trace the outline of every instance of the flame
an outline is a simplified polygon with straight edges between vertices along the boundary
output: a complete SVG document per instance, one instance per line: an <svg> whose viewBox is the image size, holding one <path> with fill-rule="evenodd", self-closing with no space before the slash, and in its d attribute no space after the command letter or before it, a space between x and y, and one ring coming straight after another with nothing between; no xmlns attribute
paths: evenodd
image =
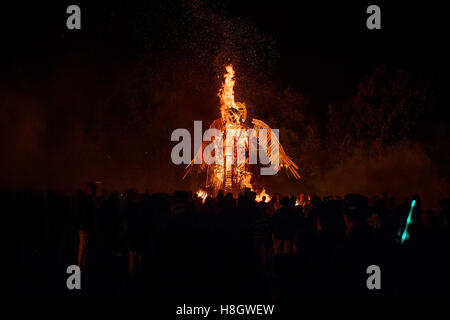
<svg viewBox="0 0 450 320"><path fill-rule="evenodd" d="M301 206L305 207L305 206L310 204L311 196L312 195L306 195L306 197L304 193L301 193L296 201L295 207L296 206Z"/></svg>
<svg viewBox="0 0 450 320"><path fill-rule="evenodd" d="M247 111L245 103L235 101L234 90L235 82L235 74L232 64L226 66L226 72L222 86L218 93L220 100L220 111L225 130L228 129L239 129L244 131L246 130L243 124L245 122L247 115ZM248 188L254 191L251 181L251 172L245 169L245 166L238 166L235 168L236 172L233 172L233 165L230 163L224 163L222 166L222 170L216 170L216 180L220 181L225 177L225 189L231 189L231 180L226 177L237 174L241 179L241 188ZM266 192L264 188L258 195L257 193L256 201L261 202L264 195L266 198L265 202L270 201L271 197ZM238 144L242 144L246 147L248 147L248 136L244 139L238 138L236 142ZM233 142L225 140L225 155L232 150L226 147L229 143L233 147Z"/></svg>
<svg viewBox="0 0 450 320"><path fill-rule="evenodd" d="M205 201L208 196L207 192L206 192L202 190L198 190L196 193L197 196L201 198L202 198L202 203L205 203Z"/></svg>
<svg viewBox="0 0 450 320"><path fill-rule="evenodd" d="M240 102L235 102L234 91L235 80L233 67L231 64L225 67L227 72L224 76L224 81L222 87L219 91L218 95L220 99L221 104L220 109L221 115L225 125L227 128L234 127L238 127L246 120L247 112L245 104Z"/></svg>
<svg viewBox="0 0 450 320"><path fill-rule="evenodd" d="M256 199L254 199L258 202L261 202L262 201L264 196L266 197L265 199L265 203L268 203L271 199L271 198L266 192L265 188L263 188L263 189L260 193L256 195Z"/></svg>

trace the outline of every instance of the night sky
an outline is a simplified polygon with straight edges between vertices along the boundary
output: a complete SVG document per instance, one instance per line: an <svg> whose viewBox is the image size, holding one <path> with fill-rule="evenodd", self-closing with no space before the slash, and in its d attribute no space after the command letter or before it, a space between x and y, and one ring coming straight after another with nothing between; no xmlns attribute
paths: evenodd
<svg viewBox="0 0 450 320"><path fill-rule="evenodd" d="M450 67L445 11L437 5L377 2L382 11L382 29L372 31L365 28L365 9L371 2L356 4L337 2L333 5L274 1L164 1L133 4L129 1L62 1L56 4L39 1L1 6L0 106L1 186L8 188L55 188L73 190L92 180L103 181L108 191L133 187L155 191L171 191L176 188L192 188L200 182L193 178L182 181L184 168L170 163L171 131L181 127L191 129L194 120L203 120L205 127L219 116L217 91L220 86L225 64L234 63L237 79L236 90L237 100L245 102L252 115L280 128L281 142L300 166L301 181L292 181L281 172L268 182L270 191L292 192L309 191L324 195L361 192L371 195L386 191L399 197L430 190L434 197L449 195L449 122L447 117ZM81 6L82 30L67 30L65 10L70 3ZM394 114L394 123L382 132L389 132L380 140L381 132L360 134L382 126L388 119L381 115ZM330 118L330 107L337 112L338 120ZM338 126L351 118L355 126ZM370 117L350 118L359 113Z"/></svg>

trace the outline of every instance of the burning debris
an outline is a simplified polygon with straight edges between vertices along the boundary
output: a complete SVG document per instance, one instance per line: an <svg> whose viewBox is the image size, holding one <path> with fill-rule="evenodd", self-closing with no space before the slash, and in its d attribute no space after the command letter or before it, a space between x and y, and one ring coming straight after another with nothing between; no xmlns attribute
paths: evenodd
<svg viewBox="0 0 450 320"><path fill-rule="evenodd" d="M266 201L266 203L270 201L271 199L271 198L266 192L265 188L263 188L261 192L258 194L257 195L255 200L258 202L260 202L264 200L265 203Z"/></svg>
<svg viewBox="0 0 450 320"><path fill-rule="evenodd" d="M204 203L208 195L206 191L200 190L199 189L196 193L197 196L202 199L202 203Z"/></svg>
<svg viewBox="0 0 450 320"><path fill-rule="evenodd" d="M203 151L209 146L209 141L203 141L202 145L197 149L194 159L189 163L185 177L191 172L195 164L199 164L199 171L206 172L206 183L205 188L208 192L201 190L196 193L205 200L204 195L211 194L216 195L221 188L227 193L237 194L248 188L255 191L255 187L252 183L252 172L256 162L252 158L251 150L258 150L260 155L266 155L266 161L262 164L273 166L276 173L281 166L286 169L288 174L292 174L295 179L299 179L298 167L286 153L280 144L277 136L269 126L261 120L253 119L250 124L247 120L247 111L245 103L235 101L234 92L235 80L233 66L228 64L223 84L218 94L221 103L220 108L221 118L216 119L208 128L218 130L223 140L220 160L213 163L208 163L202 157ZM264 187L255 200L260 201L270 201L271 197L266 192Z"/></svg>

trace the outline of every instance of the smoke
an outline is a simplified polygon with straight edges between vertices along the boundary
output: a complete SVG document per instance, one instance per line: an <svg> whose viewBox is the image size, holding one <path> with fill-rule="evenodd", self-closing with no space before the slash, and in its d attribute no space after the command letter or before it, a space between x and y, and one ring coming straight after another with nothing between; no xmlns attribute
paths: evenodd
<svg viewBox="0 0 450 320"><path fill-rule="evenodd" d="M402 79L393 84L382 77L375 82L387 87L372 91L363 81L356 99L332 115L317 114L317 118L310 117L317 106L298 91L283 85L278 64L280 58L276 42L261 31L251 19L226 15L220 5L210 6L204 1L181 1L181 4L159 4L155 7L136 7L135 12L127 12L133 19L132 27L123 32L119 39L129 38L138 49L129 49L123 56L118 48L123 46L116 38L116 32L121 26L120 17L112 19L111 34L102 29L107 39L69 46L57 60L47 63L46 68L30 69L16 75L10 84L0 86L0 131L1 135L0 178L1 187L14 188L31 187L42 190L51 187L67 191L82 187L89 181L101 181L104 189L111 191L134 187L143 190L171 192L175 189L187 189L201 182L199 176L182 180L185 166L175 166L170 159L170 152L174 144L170 139L172 131L183 127L193 132L193 120L202 120L204 128L220 116L217 93L222 81L225 65L232 63L236 72L236 100L246 103L249 113L248 119L257 118L280 130L280 140L286 151L299 166L301 180L288 179L283 172L262 181L269 192L295 193L304 192L326 195L340 195L350 192L358 192L370 195L386 192L399 198L419 192L428 204L448 194L448 185L442 180L435 163L423 142L406 136L401 142L389 138L381 145L369 140L363 147L348 142L343 150L336 147L355 133L366 132L364 125L353 128L348 123L364 122L372 127L370 136L378 137L380 132L394 136L399 132L409 132L418 120L417 111L429 106L422 103L423 91L410 91ZM406 128L402 117L412 104L416 113ZM380 111L387 110L393 125L387 128L384 124L385 115ZM323 131L318 122L325 123L334 130ZM383 131L373 131L375 122ZM399 98L391 102L383 96ZM379 101L389 104L381 109ZM393 107L401 104L403 110Z"/></svg>
<svg viewBox="0 0 450 320"><path fill-rule="evenodd" d="M0 116L1 151L0 176L3 183L10 184L14 183L20 185L36 179L34 172L36 165L40 167L45 160L45 155L42 151L43 139L46 133L47 126L45 116L42 111L38 102L29 97L24 97L18 93L4 88L0 88L0 100L2 106Z"/></svg>
<svg viewBox="0 0 450 320"><path fill-rule="evenodd" d="M422 198L426 208L437 208L438 200L448 196L450 190L449 186L439 174L436 166L420 144L408 142L409 143L399 143L393 146L383 148L377 155L365 148L351 150L351 154L334 167L324 172L322 176L314 181L314 191L323 196L337 195L342 196L349 193L360 193L372 197L384 194L397 200L402 201L407 198L411 198L413 194L419 194Z"/></svg>

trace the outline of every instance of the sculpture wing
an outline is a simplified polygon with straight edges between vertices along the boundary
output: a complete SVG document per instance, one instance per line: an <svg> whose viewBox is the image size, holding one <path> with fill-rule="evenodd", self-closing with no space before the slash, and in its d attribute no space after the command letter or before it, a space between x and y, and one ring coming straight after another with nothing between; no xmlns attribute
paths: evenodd
<svg viewBox="0 0 450 320"><path fill-rule="evenodd" d="M286 153L276 137L273 142L270 134L271 127L267 124L260 120L254 119L253 118L252 123L256 132L257 136L259 136L258 130L263 129L267 130L268 135L267 133L266 140L259 144L267 147L266 153L272 161L272 156L271 152L270 152L272 148L274 143L278 143L279 149L279 165L287 170L287 172L292 174L297 180L301 177L297 171L298 167L293 161Z"/></svg>
<svg viewBox="0 0 450 320"><path fill-rule="evenodd" d="M183 179L190 173L194 166L194 160L198 157L202 158L202 154L204 149L209 143L208 141L203 141L202 144L202 148L198 150L191 162L187 165L185 174L183 177ZM209 129L217 129L221 131L221 133L224 129L223 122L221 118L217 118L210 126ZM204 162L202 160L202 163L198 168L199 171L205 171L208 165Z"/></svg>

